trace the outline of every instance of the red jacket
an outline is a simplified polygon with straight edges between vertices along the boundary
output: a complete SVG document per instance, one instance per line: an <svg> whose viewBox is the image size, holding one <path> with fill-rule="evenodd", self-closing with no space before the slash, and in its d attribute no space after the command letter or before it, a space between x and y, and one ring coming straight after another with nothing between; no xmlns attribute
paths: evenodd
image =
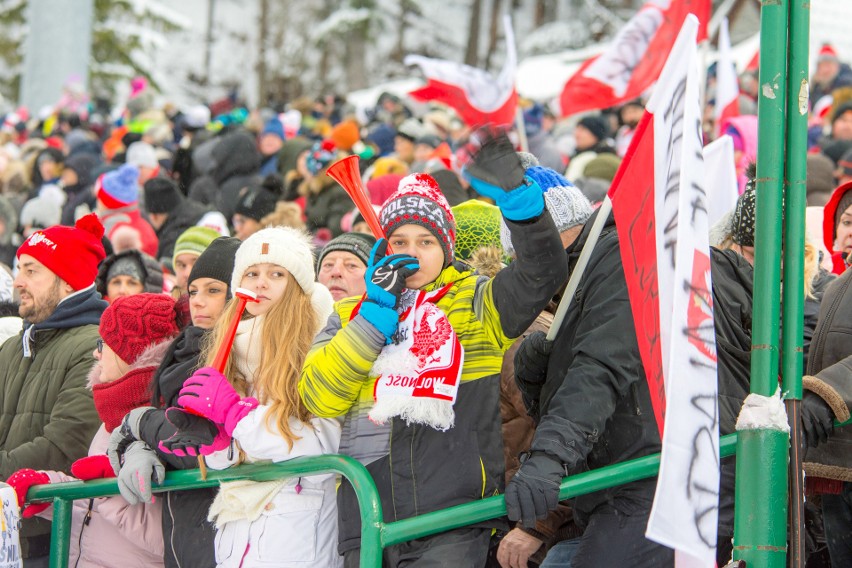
<svg viewBox="0 0 852 568"><path fill-rule="evenodd" d="M130 248L138 248L153 258L157 258L159 242L155 232L149 222L142 217L137 205L134 204L124 208L108 210L99 214L105 230L105 234L115 248L125 249ZM125 236L130 239L138 236L140 246L116 246L116 237L120 242Z"/></svg>

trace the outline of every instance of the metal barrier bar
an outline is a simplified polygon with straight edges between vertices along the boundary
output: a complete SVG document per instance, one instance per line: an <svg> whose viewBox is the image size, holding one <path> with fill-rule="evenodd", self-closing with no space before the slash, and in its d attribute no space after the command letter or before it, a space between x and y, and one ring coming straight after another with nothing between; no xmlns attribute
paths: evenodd
<svg viewBox="0 0 852 568"><path fill-rule="evenodd" d="M506 514L504 497L500 495L383 525L381 542L384 547L502 516ZM562 500L655 476L659 470L660 454L654 454L565 478L561 486L559 498ZM736 450L736 433L720 438L720 457L732 456Z"/></svg>
<svg viewBox="0 0 852 568"><path fill-rule="evenodd" d="M361 509L362 529L361 566L379 568L381 564L381 546L382 510L378 495L369 473L359 462L347 456L337 455L321 455L300 458L273 464L252 464L224 470L209 470L207 480L202 480L198 470L171 471L167 475L164 483L153 487L154 493L218 486L220 482L247 479L262 481L333 472L340 474L350 481L355 491ZM85 482L73 482L42 485L31 488L28 494L28 500L34 502L54 501L54 520L52 524L50 568L67 568L71 528L72 500L111 496L119 494L116 479L105 479Z"/></svg>
<svg viewBox="0 0 852 568"><path fill-rule="evenodd" d="M387 524L383 523L381 504L373 481L366 469L358 462L350 457L338 455L322 455L298 458L274 464L252 464L224 470L209 470L207 480L202 480L198 470L169 471L163 484L152 487L155 493L219 486L219 482L246 479L261 481L332 472L341 474L349 480L355 490L361 511L362 526L361 537L361 566L380 568L383 549L391 545L506 515L505 501L502 495L496 496ZM84 482L71 482L33 486L27 496L29 502L54 502L50 568L66 568L68 563L72 504L73 500L103 497L119 494L115 478ZM559 499L566 499L653 476L659 470L660 454L654 454L563 479ZM736 433L720 439L720 457L726 457L734 454L736 447Z"/></svg>

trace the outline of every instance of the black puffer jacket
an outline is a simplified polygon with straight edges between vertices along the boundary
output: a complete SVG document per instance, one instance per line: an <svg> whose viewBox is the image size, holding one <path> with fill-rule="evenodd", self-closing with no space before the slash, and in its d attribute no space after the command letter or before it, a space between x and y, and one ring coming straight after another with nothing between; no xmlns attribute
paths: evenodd
<svg viewBox="0 0 852 568"><path fill-rule="evenodd" d="M720 435L734 433L736 421L743 403L750 390L750 369L752 310L753 268L742 256L731 250L722 250L711 248L711 261L718 372L718 398ZM720 566L725 564L730 557L730 544L733 534L735 495L734 490L736 467L735 456L722 459L720 466L720 490L718 516L718 558Z"/></svg>
<svg viewBox="0 0 852 568"><path fill-rule="evenodd" d="M307 230L314 232L323 228L328 228L331 232L333 237L339 236L343 231L341 224L343 216L354 208L354 204L344 189L334 180L326 175L327 169L324 169L312 179L304 181L300 187L299 192L306 197L306 205L305 209Z"/></svg>
<svg viewBox="0 0 852 568"><path fill-rule="evenodd" d="M177 207L171 212L164 223L156 233L159 240L157 259L163 265L171 268L174 249L176 241L184 231L196 225L203 216L214 209L213 207L196 202L190 199L183 199Z"/></svg>
<svg viewBox="0 0 852 568"><path fill-rule="evenodd" d="M714 314L718 359L720 435L734 433L736 421L743 403L750 390L750 367L752 312L753 267L741 256L731 250L722 250L711 248L711 264L714 306Z"/></svg>
<svg viewBox="0 0 852 568"><path fill-rule="evenodd" d="M540 395L540 420L530 450L549 453L566 465L570 474L660 452L661 443L638 347L614 222L609 216L557 336L548 365L547 378ZM578 520L584 524L595 508L606 501L626 515L650 507L656 480L652 478L577 497L575 508ZM577 240L568 249L569 273L574 269L597 213L589 219Z"/></svg>
<svg viewBox="0 0 852 568"><path fill-rule="evenodd" d="M165 553L165 566L171 568L208 568L216 565L214 554L215 527L207 521L207 513L217 493L215 488L195 490L165 493L162 521ZM153 404L162 410L147 412L140 425L142 438L151 448L157 448L159 442L174 435L174 427L165 419L165 409L177 405L177 398L184 381L198 368L201 342L207 332L199 327L187 326L173 342L153 378ZM196 458L180 458L174 455L157 452L169 470L193 469L198 466Z"/></svg>
<svg viewBox="0 0 852 568"><path fill-rule="evenodd" d="M252 136L245 132L234 132L224 136L215 146L212 151L215 166L211 174L196 179L190 188L189 198L201 203L214 205L229 221L233 216L239 192L242 188L260 182L259 172L261 157Z"/></svg>

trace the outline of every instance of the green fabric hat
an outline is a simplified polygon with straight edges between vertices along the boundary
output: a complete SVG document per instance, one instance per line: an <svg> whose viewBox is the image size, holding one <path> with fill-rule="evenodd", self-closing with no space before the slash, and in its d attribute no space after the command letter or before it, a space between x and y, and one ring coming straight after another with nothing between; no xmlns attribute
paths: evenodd
<svg viewBox="0 0 852 568"><path fill-rule="evenodd" d="M208 227L194 226L183 232L178 238L175 244L173 255L173 265L177 257L182 254L187 253L194 254L198 257L209 246L212 241L221 236L218 232Z"/></svg>
<svg viewBox="0 0 852 568"><path fill-rule="evenodd" d="M455 253L456 258L463 261L468 261L475 250L484 246L493 246L502 251L500 236L500 222L501 216L499 208L483 201L472 199L451 208L456 222L456 230Z"/></svg>

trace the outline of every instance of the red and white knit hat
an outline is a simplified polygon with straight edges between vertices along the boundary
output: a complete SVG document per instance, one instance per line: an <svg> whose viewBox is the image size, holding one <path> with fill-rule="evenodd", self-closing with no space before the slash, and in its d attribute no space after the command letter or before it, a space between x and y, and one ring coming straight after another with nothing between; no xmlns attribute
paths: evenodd
<svg viewBox="0 0 852 568"><path fill-rule="evenodd" d="M823 43L818 53L818 61L837 61L839 60L837 52L831 44Z"/></svg>
<svg viewBox="0 0 852 568"><path fill-rule="evenodd" d="M96 214L89 214L79 219L74 227L57 225L33 233L17 250L18 260L24 254L31 256L44 265L75 290L81 290L93 284L97 276L99 263L106 257L101 240L104 233L104 229Z"/></svg>
<svg viewBox="0 0 852 568"><path fill-rule="evenodd" d="M448 203L435 179L429 175L420 173L406 176L399 183L398 189L383 204L380 215L381 226L388 238L402 225L413 224L422 226L435 236L441 245L445 257L444 266L448 266L453 261L456 235L455 219Z"/></svg>

